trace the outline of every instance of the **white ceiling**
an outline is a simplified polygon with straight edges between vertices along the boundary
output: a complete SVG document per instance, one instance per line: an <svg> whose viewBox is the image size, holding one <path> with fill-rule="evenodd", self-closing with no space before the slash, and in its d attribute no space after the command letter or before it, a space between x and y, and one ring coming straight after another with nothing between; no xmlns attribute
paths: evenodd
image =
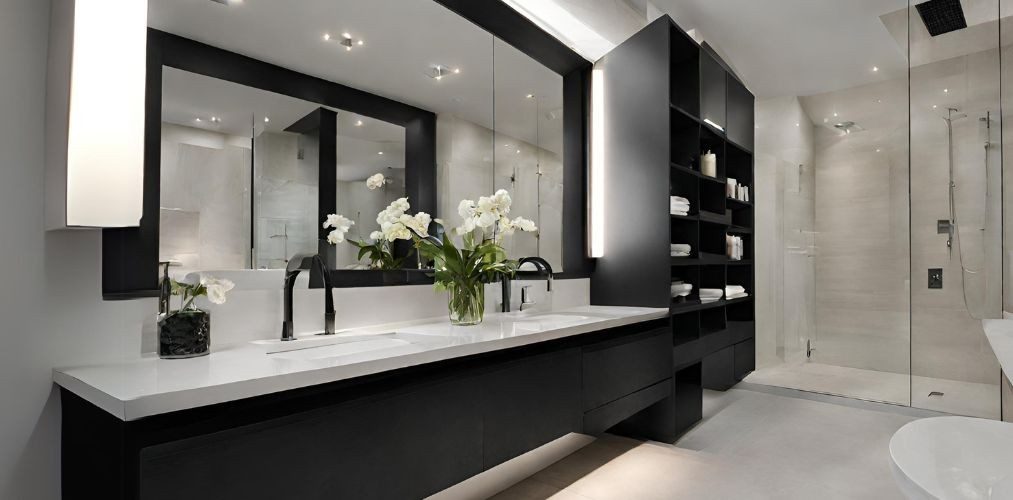
<svg viewBox="0 0 1013 500"><path fill-rule="evenodd" d="M562 143L562 77L431 0L247 0L226 6L209 0L149 0L149 26L315 76L334 81L438 113L448 113L558 153ZM435 63L462 70L459 74L451 74L438 81L426 75ZM336 42L344 31L365 43L348 51ZM330 33L332 41L324 41L323 34ZM531 93L539 99L525 99Z"/></svg>
<svg viewBox="0 0 1013 500"><path fill-rule="evenodd" d="M904 74L907 68L905 49L900 46L881 21L880 16L906 8L909 0L649 0L656 6L670 15L685 29L697 29L705 40L717 47L751 90L760 98L791 95L804 96L881 81ZM647 0L628 0L645 13ZM881 69L877 72L871 71L874 66Z"/></svg>

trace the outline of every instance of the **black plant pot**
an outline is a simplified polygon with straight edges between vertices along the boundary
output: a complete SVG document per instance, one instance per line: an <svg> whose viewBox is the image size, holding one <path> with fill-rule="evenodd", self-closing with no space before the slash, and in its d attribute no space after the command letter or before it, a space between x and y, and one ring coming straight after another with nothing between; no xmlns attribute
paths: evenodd
<svg viewBox="0 0 1013 500"><path fill-rule="evenodd" d="M209 354L210 336L210 313L199 309L187 309L169 313L158 322L159 330L158 349L159 357L165 359L181 359L202 356Z"/></svg>

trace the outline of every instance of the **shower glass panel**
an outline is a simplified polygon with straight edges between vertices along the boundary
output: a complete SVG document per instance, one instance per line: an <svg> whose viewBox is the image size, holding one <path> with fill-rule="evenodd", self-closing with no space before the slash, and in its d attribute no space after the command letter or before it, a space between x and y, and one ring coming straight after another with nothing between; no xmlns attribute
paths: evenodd
<svg viewBox="0 0 1013 500"><path fill-rule="evenodd" d="M980 319L1002 317L1002 143L1000 112L1000 0L955 3L947 8L961 10L966 25L938 23L944 16L913 4L909 10L911 147L911 267L914 278L911 291L911 406L947 412L991 418L1000 418L999 367L982 330Z"/></svg>
<svg viewBox="0 0 1013 500"><path fill-rule="evenodd" d="M1001 418L1003 401L1013 402L1013 391L1001 371L983 332L981 319L1001 318L1011 305L1003 289L1009 272L1006 221L1013 220L1013 210L1002 203L1007 189L1003 157L1005 109L1012 109L1013 83L1013 53L1004 41L1013 39L1013 1L1003 6L1000 0L913 0L895 5L885 1L877 20L883 36L873 45L857 45L847 57L869 62L866 72L845 88L813 95L757 100L757 146L758 280L781 284L775 297L758 297L757 368L747 381L973 416ZM776 318L765 317L768 303ZM876 48L860 54L858 46Z"/></svg>

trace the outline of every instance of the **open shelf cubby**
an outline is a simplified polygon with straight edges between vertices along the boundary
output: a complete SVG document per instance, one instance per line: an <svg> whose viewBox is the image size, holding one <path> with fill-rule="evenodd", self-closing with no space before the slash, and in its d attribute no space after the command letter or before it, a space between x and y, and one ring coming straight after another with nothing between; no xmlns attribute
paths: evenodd
<svg viewBox="0 0 1013 500"><path fill-rule="evenodd" d="M732 177L743 185L753 188L754 98L724 62L707 46L700 46L666 15L657 19L604 56L603 65L609 121L604 142L610 164L623 166L605 170L606 200L610 217L623 231L608 231L605 255L596 259L591 281L592 304L668 308L671 320L677 425L681 430L699 418L699 391L708 386L709 374L728 373L724 379L742 380L746 372L725 367L725 362L753 355L754 203L728 197L727 178ZM701 303L699 288L724 289L729 283L745 286L750 297ZM690 207L687 216L668 215L668 231L658 230L663 214L655 213L671 195L689 199ZM727 237L730 233L743 238L744 260L733 261L728 258ZM717 159L715 177L702 174L700 157L709 150ZM677 280L694 285L689 297L671 298L670 285ZM670 244L690 244L692 251L688 257L671 257Z"/></svg>

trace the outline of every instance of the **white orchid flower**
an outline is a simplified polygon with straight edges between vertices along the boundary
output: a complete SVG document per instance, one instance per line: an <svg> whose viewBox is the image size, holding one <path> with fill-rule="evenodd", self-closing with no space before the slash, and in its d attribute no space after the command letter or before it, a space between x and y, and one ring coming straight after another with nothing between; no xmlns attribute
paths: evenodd
<svg viewBox="0 0 1013 500"><path fill-rule="evenodd" d="M382 173L377 173L366 179L366 185L369 190L375 190L383 187L387 183L386 179Z"/></svg>
<svg viewBox="0 0 1013 500"><path fill-rule="evenodd" d="M220 279L201 274L200 282L205 288L207 292L208 300L214 304L220 305L225 303L227 299L227 293L234 289L235 285L232 281L225 279Z"/></svg>
<svg viewBox="0 0 1013 500"><path fill-rule="evenodd" d="M345 232L335 229L330 232L327 237L328 244L336 245L345 241Z"/></svg>

